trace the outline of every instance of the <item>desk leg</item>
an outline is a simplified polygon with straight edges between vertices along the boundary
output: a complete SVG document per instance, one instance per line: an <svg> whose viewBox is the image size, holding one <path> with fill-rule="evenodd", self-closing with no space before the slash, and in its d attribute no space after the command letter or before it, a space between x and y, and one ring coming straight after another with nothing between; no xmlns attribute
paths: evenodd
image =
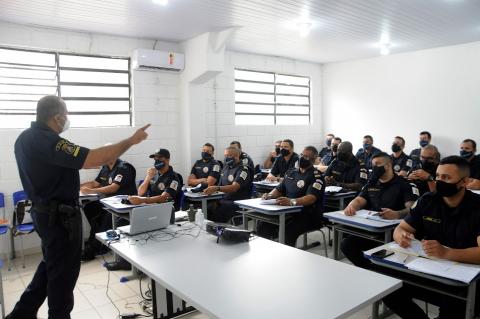
<svg viewBox="0 0 480 319"><path fill-rule="evenodd" d="M392 232L394 231L390 230L386 230L388 231L385 231L384 238L384 242L387 243L391 242L392 240Z"/></svg>
<svg viewBox="0 0 480 319"><path fill-rule="evenodd" d="M333 248L334 260L339 260L339 235L338 230L337 230L335 225L332 226L333 230Z"/></svg>
<svg viewBox="0 0 480 319"><path fill-rule="evenodd" d="M372 309L371 318L374 319L379 319L379 309L380 301L375 301L372 305Z"/></svg>
<svg viewBox="0 0 480 319"><path fill-rule="evenodd" d="M286 220L285 215L287 214L283 213L279 215L279 233L278 235L279 239L279 243L284 244L285 244L285 218Z"/></svg>
<svg viewBox="0 0 480 319"><path fill-rule="evenodd" d="M468 319L473 319L474 317L475 304L476 292L477 281L474 281L469 285L468 290L466 304L466 311L465 318Z"/></svg>
<svg viewBox="0 0 480 319"><path fill-rule="evenodd" d="M339 210L344 210L345 206L345 202L344 198L340 198L339 201Z"/></svg>
<svg viewBox="0 0 480 319"><path fill-rule="evenodd" d="M246 214L243 214L242 218L243 224L244 229L247 230L248 230L248 216L247 218Z"/></svg>
<svg viewBox="0 0 480 319"><path fill-rule="evenodd" d="M207 210L207 201L206 199L202 199L201 203L202 207L202 212L204 215L204 219L208 219Z"/></svg>

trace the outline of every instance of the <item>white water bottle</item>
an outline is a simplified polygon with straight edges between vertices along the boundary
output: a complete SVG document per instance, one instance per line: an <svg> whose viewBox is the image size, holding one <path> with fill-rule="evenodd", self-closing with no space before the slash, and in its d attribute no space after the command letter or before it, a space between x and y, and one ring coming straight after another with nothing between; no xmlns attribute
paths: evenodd
<svg viewBox="0 0 480 319"><path fill-rule="evenodd" d="M198 209L195 215L195 224L196 224L201 227L203 227L204 221L204 215L202 211L202 209Z"/></svg>

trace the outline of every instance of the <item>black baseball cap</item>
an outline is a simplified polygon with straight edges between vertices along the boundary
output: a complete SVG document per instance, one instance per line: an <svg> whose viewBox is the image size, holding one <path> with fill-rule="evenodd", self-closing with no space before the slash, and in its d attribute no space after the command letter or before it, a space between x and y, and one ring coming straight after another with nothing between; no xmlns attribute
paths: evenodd
<svg viewBox="0 0 480 319"><path fill-rule="evenodd" d="M150 158L159 157L167 158L165 159L170 159L170 153L167 149L163 149L161 148L157 150L152 154L148 157Z"/></svg>

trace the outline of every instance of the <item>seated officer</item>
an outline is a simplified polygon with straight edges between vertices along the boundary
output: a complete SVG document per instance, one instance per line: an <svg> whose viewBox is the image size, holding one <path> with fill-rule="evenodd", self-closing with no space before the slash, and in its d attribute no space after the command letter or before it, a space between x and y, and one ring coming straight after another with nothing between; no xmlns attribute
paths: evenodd
<svg viewBox="0 0 480 319"><path fill-rule="evenodd" d="M412 164L412 160L403 152L405 145L405 141L401 136L396 136L393 141L391 149L393 153L391 155L393 162L393 168L395 173L400 176L406 177L408 173L411 169L413 165Z"/></svg>
<svg viewBox="0 0 480 319"><path fill-rule="evenodd" d="M440 158L440 154L436 146L429 144L421 149L420 161L415 165L407 175L407 179L415 183L420 192L420 196L427 192L435 190L435 184L434 180L435 172L437 168Z"/></svg>
<svg viewBox="0 0 480 319"><path fill-rule="evenodd" d="M220 176L220 181L218 186L210 186L204 190L205 194L210 195L218 191L226 193L223 199L213 203L209 203L207 220L224 223L229 221L236 213L238 206L234 204L234 201L250 198L252 189L253 171L240 160L240 150L235 146L230 146L224 150L225 164Z"/></svg>
<svg viewBox="0 0 480 319"><path fill-rule="evenodd" d="M421 240L423 248L428 256L459 262L473 264L480 264L480 196L466 189L470 174L468 161L458 156L449 156L441 160L436 172L436 192L426 194L420 198L409 214L396 228L393 235L394 240L402 247L409 247L413 238ZM439 306L439 319L465 318L465 303L460 300L417 287L412 286L405 282L403 287L383 299L386 305L402 318L425 319L429 318L423 311L411 298L417 298Z"/></svg>
<svg viewBox="0 0 480 319"><path fill-rule="evenodd" d="M412 160L412 164L413 166L417 165L421 161L420 157L421 149L423 148L431 143L432 136L431 136L430 132L426 131L422 131L419 135L419 143L421 147L415 149L411 151L410 155L409 155Z"/></svg>
<svg viewBox="0 0 480 319"><path fill-rule="evenodd" d="M203 183L209 186L216 185L219 179L220 173L220 166L218 162L213 158L214 152L214 147L211 143L207 143L203 145L201 156L202 158L196 161L191 170L190 176L188 178L188 186L196 186Z"/></svg>
<svg viewBox="0 0 480 319"><path fill-rule="evenodd" d="M129 163L120 159L118 159L102 166L101 170L95 180L81 184L80 191L84 194L102 194L106 197L117 195L134 195L137 191L135 182L136 174L135 168ZM95 233L102 232L112 228L112 219L111 214L105 211L102 204L98 201L94 201L85 205L84 210L85 215L91 226L89 238L86 242L82 258L85 261L94 259L95 255L99 253L101 248L101 243L95 239Z"/></svg>
<svg viewBox="0 0 480 319"><path fill-rule="evenodd" d="M267 158L264 162L263 168L268 169L270 169L278 156L280 155L280 152L281 140L277 140L274 145L274 149L270 152Z"/></svg>
<svg viewBox="0 0 480 319"><path fill-rule="evenodd" d="M372 161L373 167L372 177L355 199L351 201L344 211L345 215L350 216L355 215L356 211L362 209L366 209L380 212L380 216L386 219L400 219L405 217L408 213L411 207L418 197L418 190L414 184L410 184L403 178L396 175L393 170L392 158L386 153L382 152L374 156ZM364 268L368 268L370 263L367 259L363 257L363 251L379 246L377 242L355 236L349 236L344 239L341 244L341 249L344 254L354 265Z"/></svg>
<svg viewBox="0 0 480 319"><path fill-rule="evenodd" d="M325 145L324 147L320 149L318 159L320 159L324 157L327 153L331 151L331 145L335 137L334 134L327 134L325 137Z"/></svg>
<svg viewBox="0 0 480 319"><path fill-rule="evenodd" d="M302 212L293 214L286 220L285 239L286 244L294 247L299 236L309 230L319 229L322 225L323 199L325 187L323 179L320 172L312 166L318 154L317 150L312 146L306 146L299 158L299 167L290 169L286 174L280 185L267 194L262 195L264 199L277 199L277 204L284 206L294 206L298 205L303 206ZM258 226L258 235L267 238L274 238L278 233L278 226L263 222Z"/></svg>
<svg viewBox="0 0 480 319"><path fill-rule="evenodd" d="M362 165L363 163L365 167L368 171L372 169L372 163L371 163L373 156L381 152L381 150L373 146L373 140L372 136L366 134L363 138L363 147L358 150L355 156L359 161Z"/></svg>
<svg viewBox="0 0 480 319"><path fill-rule="evenodd" d="M476 190L480 189L480 157L477 155L475 155L476 151L476 142L471 139L465 139L460 146L460 156L468 161L470 168L470 181L467 185L467 188Z"/></svg>
<svg viewBox="0 0 480 319"><path fill-rule="evenodd" d="M148 169L147 174L143 182L138 189L138 196L129 196L128 199L133 205L144 204L163 203L169 201L173 201L178 204L178 197L180 188L182 187L181 178L173 169L169 164L170 162L170 152L166 149L158 149L155 153L150 155L149 157L154 159L154 167Z"/></svg>
<svg viewBox="0 0 480 319"><path fill-rule="evenodd" d="M366 178L362 179L360 175L360 166L359 162L353 154L352 151L353 147L351 143L347 141L344 141L338 147L338 152L337 156L329 166L325 173L325 181L327 186L339 186L345 189L359 191L366 181Z"/></svg>
<svg viewBox="0 0 480 319"><path fill-rule="evenodd" d="M284 177L285 174L289 169L294 168L298 160L298 154L294 152L294 145L293 141L289 139L286 139L281 142L280 156L278 156L274 163L272 168L266 179L272 181L277 181Z"/></svg>
<svg viewBox="0 0 480 319"><path fill-rule="evenodd" d="M240 160L242 161L242 165L247 166L253 171L254 167L253 161L252 160L248 154L242 151L241 145L239 141L233 141L230 143L230 147L231 146L237 147L240 151Z"/></svg>
<svg viewBox="0 0 480 319"><path fill-rule="evenodd" d="M331 146L331 150L328 152L322 157L317 158L315 167L321 172L324 173L327 169L330 164L336 157L339 144L342 142L342 139L338 137L334 137L332 141Z"/></svg>

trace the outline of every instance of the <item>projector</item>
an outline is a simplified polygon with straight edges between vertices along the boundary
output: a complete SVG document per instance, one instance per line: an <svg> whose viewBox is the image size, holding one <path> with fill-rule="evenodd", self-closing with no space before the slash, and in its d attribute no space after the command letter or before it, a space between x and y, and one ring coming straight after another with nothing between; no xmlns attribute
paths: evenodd
<svg viewBox="0 0 480 319"><path fill-rule="evenodd" d="M226 241L233 242L248 242L251 235L251 231L242 229L228 224L216 223L208 221L206 224L206 231L211 234L217 237L217 244L221 238Z"/></svg>

